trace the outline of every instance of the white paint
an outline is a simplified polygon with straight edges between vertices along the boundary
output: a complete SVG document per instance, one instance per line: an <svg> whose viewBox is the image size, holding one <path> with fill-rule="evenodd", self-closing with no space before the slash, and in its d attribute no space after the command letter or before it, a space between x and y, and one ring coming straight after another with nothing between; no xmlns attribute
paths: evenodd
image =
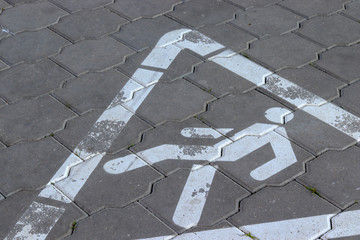
<svg viewBox="0 0 360 240"><path fill-rule="evenodd" d="M72 153L71 153L62 166L57 171L49 182L50 183L54 183L54 182L62 179L67 177L69 175L70 169L74 166L83 162L79 157Z"/></svg>
<svg viewBox="0 0 360 240"><path fill-rule="evenodd" d="M118 93L109 106L108 109L116 106L121 103L123 103L131 100L132 99L135 92L140 90L144 88L145 87L131 79L130 78L119 93Z"/></svg>
<svg viewBox="0 0 360 240"><path fill-rule="evenodd" d="M145 59L142 63L142 65L147 66L159 68L163 69L167 69L180 52L183 49L181 49L175 45L172 44L165 47L159 48L154 48L151 52Z"/></svg>
<svg viewBox="0 0 360 240"><path fill-rule="evenodd" d="M157 83L163 74L163 72L154 71L141 68L138 68L133 75L132 78L133 79L145 87L146 87L155 83Z"/></svg>
<svg viewBox="0 0 360 240"><path fill-rule="evenodd" d="M200 219L213 179L215 175L216 169L211 166L207 166L201 167L197 165L194 165L189 175L186 183L183 190L176 208L172 219L175 224L184 228L189 228L193 226L196 226Z"/></svg>
<svg viewBox="0 0 360 240"><path fill-rule="evenodd" d="M189 138L207 138L216 139L222 136L219 132L211 128L204 128L188 127L190 128L186 128L182 129L181 134L183 136ZM229 131L229 129L225 129L222 131ZM230 132L232 130L231 128Z"/></svg>
<svg viewBox="0 0 360 240"><path fill-rule="evenodd" d="M45 240L48 234L51 230L57 221L61 216L65 210L65 209L52 206L36 202L33 202L25 212L20 218L11 232L7 236L4 240L22 239L23 240Z"/></svg>
<svg viewBox="0 0 360 240"><path fill-rule="evenodd" d="M38 196L40 197L47 198L55 200L66 203L71 203L72 201L53 185L49 184L51 185L48 185L40 192Z"/></svg>
<svg viewBox="0 0 360 240"><path fill-rule="evenodd" d="M230 50L225 50L224 52L210 59L209 60L214 62L229 70L234 73L251 82L258 86L265 84L265 78L273 72L251 61L245 57L241 55L237 54L236 55L232 55L234 52ZM232 57L222 57L225 55L229 55Z"/></svg>
<svg viewBox="0 0 360 240"><path fill-rule="evenodd" d="M123 103L124 108L125 107L134 114L151 91L155 85L151 85L136 92L135 93L133 99L127 102Z"/></svg>
<svg viewBox="0 0 360 240"><path fill-rule="evenodd" d="M272 124L259 123L255 123L249 127L234 134L235 135L230 138L234 141L236 141L246 136L261 136L266 134L272 131L278 127L278 125Z"/></svg>
<svg viewBox="0 0 360 240"><path fill-rule="evenodd" d="M180 235L173 238L175 240L251 240L251 238L247 236L241 231L238 229L234 227L227 227L229 228L224 228L209 230L200 231L188 233L184 233Z"/></svg>
<svg viewBox="0 0 360 240"><path fill-rule="evenodd" d="M330 223L330 218L335 214L327 214L323 215L308 217L293 219L271 222L250 225L242 226L239 228L245 232L249 232L256 237L260 239L269 240L298 240L305 240L316 239L331 228Z"/></svg>
<svg viewBox="0 0 360 240"><path fill-rule="evenodd" d="M166 46L174 43L179 41L183 39L185 33L193 31L189 29L178 29L169 32L163 35L159 40L156 45L156 47L166 47Z"/></svg>
<svg viewBox="0 0 360 240"><path fill-rule="evenodd" d="M135 155L131 154L124 157L114 159L107 162L103 167L105 171L106 172L110 174L119 174L136 169L147 165L146 163Z"/></svg>
<svg viewBox="0 0 360 240"><path fill-rule="evenodd" d="M166 235L168 236L153 237L149 238L145 238L137 239L138 240L168 240L173 239L174 235Z"/></svg>
<svg viewBox="0 0 360 240"><path fill-rule="evenodd" d="M284 118L287 115L291 113L291 111L287 109L278 107L273 107L275 108L271 108L265 111L265 116L268 120L279 124L283 124L285 123Z"/></svg>
<svg viewBox="0 0 360 240"><path fill-rule="evenodd" d="M359 235L360 235L360 210L356 210L352 211L349 211L343 212L332 218L332 229L323 236L322 239L329 239L354 236Z"/></svg>

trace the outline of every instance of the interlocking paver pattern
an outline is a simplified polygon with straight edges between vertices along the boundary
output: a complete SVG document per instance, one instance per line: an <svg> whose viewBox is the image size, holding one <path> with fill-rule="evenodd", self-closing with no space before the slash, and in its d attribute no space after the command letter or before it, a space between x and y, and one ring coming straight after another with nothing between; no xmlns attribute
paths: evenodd
<svg viewBox="0 0 360 240"><path fill-rule="evenodd" d="M74 1L76 2L69 0L51 0L51 2L52 2L68 10L68 11L75 12L79 10L88 9L93 9L110 4L114 1L110 0L96 0L90 1L84 0Z"/></svg>
<svg viewBox="0 0 360 240"><path fill-rule="evenodd" d="M358 20L360 20L360 3L357 1L353 1L355 2L352 2L347 5L345 6L347 6L345 11L344 12L345 14L354 18Z"/></svg>
<svg viewBox="0 0 360 240"><path fill-rule="evenodd" d="M360 100L360 95L358 94L360 90L360 82L356 82L348 87L341 90L341 97L337 99L336 100L337 103L345 108L350 110L358 115L360 115L360 107L358 103Z"/></svg>

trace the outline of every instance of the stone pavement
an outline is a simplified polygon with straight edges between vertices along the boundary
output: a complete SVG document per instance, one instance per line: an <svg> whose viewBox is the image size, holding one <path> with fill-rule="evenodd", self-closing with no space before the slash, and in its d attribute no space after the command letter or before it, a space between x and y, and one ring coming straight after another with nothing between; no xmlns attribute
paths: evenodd
<svg viewBox="0 0 360 240"><path fill-rule="evenodd" d="M118 239L251 240L360 239L360 186L359 182L360 160L360 0L76 0L0 0L0 189L0 239Z"/></svg>

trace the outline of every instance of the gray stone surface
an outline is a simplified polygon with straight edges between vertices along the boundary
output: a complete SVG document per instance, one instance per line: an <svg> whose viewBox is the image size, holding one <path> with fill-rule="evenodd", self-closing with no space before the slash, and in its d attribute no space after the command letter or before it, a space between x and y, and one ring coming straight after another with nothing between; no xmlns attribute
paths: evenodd
<svg viewBox="0 0 360 240"><path fill-rule="evenodd" d="M346 10L342 13L346 13L345 14L354 18L358 20L360 20L360 2L356 1L350 3L346 6Z"/></svg>
<svg viewBox="0 0 360 240"><path fill-rule="evenodd" d="M128 78L114 69L110 69L104 72L94 73L88 73L83 75L78 78L73 79L65 84L62 89L58 89L54 92L57 97L68 104L79 112L82 113L86 112L92 109L101 109L105 110L109 105L118 92L119 92L128 80Z"/></svg>
<svg viewBox="0 0 360 240"><path fill-rule="evenodd" d="M3 0L0 0L0 9L5 9L8 8L13 7L11 5ZM0 11L2 12L4 10Z"/></svg>
<svg viewBox="0 0 360 240"><path fill-rule="evenodd" d="M131 0L123 0L121 1L117 1L113 4L109 5L108 7L117 12L127 17L132 20L143 18L149 18L154 17L160 14L164 14L171 11L175 5L179 4L183 2L183 0L156 0L151 1Z"/></svg>
<svg viewBox="0 0 360 240"><path fill-rule="evenodd" d="M5 69L10 67L2 61L0 59L0 71L4 70Z"/></svg>
<svg viewBox="0 0 360 240"><path fill-rule="evenodd" d="M357 42L360 38L360 24L350 19L339 14L335 14L327 17L322 16L316 17L304 22L302 27L297 31L307 37L320 43L329 48L338 45L347 45L351 43Z"/></svg>
<svg viewBox="0 0 360 240"><path fill-rule="evenodd" d="M300 178L300 181L306 185L316 188L320 195L324 197L343 209L349 206L360 198L359 188L360 186L357 180L360 167L358 159L359 157L360 149L354 146L343 151L330 151L325 153L316 159L310 162L307 167L308 170L306 174Z"/></svg>
<svg viewBox="0 0 360 240"><path fill-rule="evenodd" d="M104 8L101 8L96 10L88 10L80 11L76 13L63 18L54 26L52 28L61 33L73 41L76 42L80 40L87 39L96 38L116 32L120 26L127 22L125 19L115 14Z"/></svg>
<svg viewBox="0 0 360 240"><path fill-rule="evenodd" d="M256 85L234 73L224 68L218 64L211 62L206 62L196 66L195 67L194 73L191 74L185 77L188 80L201 88L217 97L221 97L229 93L242 93L254 89Z"/></svg>
<svg viewBox="0 0 360 240"><path fill-rule="evenodd" d="M37 63L21 64L4 71L0 71L0 83L2 87L0 89L0 95L8 101L13 102L22 98L35 97L44 94L53 90L54 89L61 87L62 83L73 76L49 60L45 60Z"/></svg>
<svg viewBox="0 0 360 240"><path fill-rule="evenodd" d="M6 10L0 16L0 24L14 33L26 30L34 30L43 28L57 23L58 19L68 14L68 13L47 1L37 1L39 2L21 4L17 6Z"/></svg>
<svg viewBox="0 0 360 240"><path fill-rule="evenodd" d="M189 1L175 7L175 10L168 14L172 17L194 28L207 25L211 25L221 23L231 19L234 17L234 13L242 10L225 2L218 0L195 0L193 1Z"/></svg>
<svg viewBox="0 0 360 240"><path fill-rule="evenodd" d="M0 151L0 159L3 165L0 170L0 189L5 195L9 195L14 192L20 190L33 190L45 186L71 152L69 151L59 144L52 138L48 137L38 141L28 141L16 144L1 150Z"/></svg>
<svg viewBox="0 0 360 240"><path fill-rule="evenodd" d="M136 112L136 115L155 126L160 124L166 121L181 120L194 116L204 111L207 103L215 98L206 92L198 88L184 79L181 79L168 83L163 82L156 85Z"/></svg>
<svg viewBox="0 0 360 240"><path fill-rule="evenodd" d="M0 55L6 60L12 64L18 63L24 61L30 61L39 60L46 57L53 55L59 52L61 48L71 43L69 42L52 31L48 29L44 29L39 31L33 32L23 32L7 38L1 39L0 50Z"/></svg>
<svg viewBox="0 0 360 240"><path fill-rule="evenodd" d="M4 197L1 193L0 196L0 201L4 199Z"/></svg>
<svg viewBox="0 0 360 240"><path fill-rule="evenodd" d="M353 82L360 79L360 69L357 64L360 60L360 45L358 44L348 47L337 47L321 54L321 60L315 63L317 65L330 72L340 77L349 83Z"/></svg>
<svg viewBox="0 0 360 240"><path fill-rule="evenodd" d="M249 194L246 190L229 179L219 172L216 172L210 188L208 191L208 196L201 217L197 226L204 227L209 227L238 211L238 202L242 199L249 195ZM141 200L141 204L144 204L146 207L167 224L178 232L184 231L184 229L174 224L172 220L173 214L176 208L179 199L189 174L189 170L181 170L154 184L154 190L152 194Z"/></svg>
<svg viewBox="0 0 360 240"><path fill-rule="evenodd" d="M78 75L90 71L96 71L103 70L123 62L125 57L134 52L128 48L120 43L108 37L104 37L97 40L85 40L77 43L66 48L58 55L52 58L56 61L63 65L70 70Z"/></svg>
<svg viewBox="0 0 360 240"><path fill-rule="evenodd" d="M341 90L341 97L337 99L336 98L336 103L346 109L348 109L352 112L353 112L359 116L360 116L360 104L359 106L360 98L360 93L359 95L360 89L360 82L356 82L345 88Z"/></svg>
<svg viewBox="0 0 360 240"><path fill-rule="evenodd" d="M68 0L51 0L51 2L61 6L69 11L74 12L84 9L93 9L110 4L114 1L112 0L94 0L90 1L86 0L80 0L76 1Z"/></svg>
<svg viewBox="0 0 360 240"><path fill-rule="evenodd" d="M142 19L123 26L120 29L120 31L112 35L117 39L125 43L138 51L142 50L149 47L155 46L158 41L164 34L177 29L185 28L184 26L164 16L162 16L152 19Z"/></svg>
<svg viewBox="0 0 360 240"><path fill-rule="evenodd" d="M343 10L344 9L343 4L349 1L347 0L306 0L302 1L292 0L286 0L279 3L279 4L286 7L307 17L311 17L317 15L326 15L335 12Z"/></svg>
<svg viewBox="0 0 360 240"><path fill-rule="evenodd" d="M238 5L246 9L248 8L255 7L262 7L275 4L276 3L282 1L280 0L227 0L230 2Z"/></svg>
<svg viewBox="0 0 360 240"><path fill-rule="evenodd" d="M37 99L31 100L25 100L12 105L8 105L0 108L0 115L2 116L0 120L0 138L6 143L10 145L21 140L33 140L47 135L63 128L64 122L75 115L65 107L49 96L45 95Z"/></svg>
<svg viewBox="0 0 360 240"><path fill-rule="evenodd" d="M312 61L317 60L317 53L324 49L319 45L313 43L291 33L280 36L273 36L268 38L264 38L255 42L251 44L250 49L245 51L245 53L264 63L270 67L277 70L281 69L285 67L300 67Z"/></svg>
<svg viewBox="0 0 360 240"><path fill-rule="evenodd" d="M229 219L229 221L238 227L246 225L262 223L285 220L297 218L308 217L325 214L331 214L338 213L340 209L338 209L318 196L296 182L292 182L282 187L269 187L264 189L241 201L240 206L240 212ZM256 233L253 233L256 237Z"/></svg>
<svg viewBox="0 0 360 240"><path fill-rule="evenodd" d="M291 31L298 28L298 23L304 19L304 18L282 8L276 5L260 8L253 8L246 11L237 13L236 15L236 19L230 22L260 37L268 35L279 35L283 33Z"/></svg>
<svg viewBox="0 0 360 240"><path fill-rule="evenodd" d="M23 3L29 3L37 1L35 0L7 0L7 2L13 5L17 5Z"/></svg>
<svg viewBox="0 0 360 240"><path fill-rule="evenodd" d="M68 239L87 239L90 237L94 239L125 240L172 235L175 235L175 233L142 207L137 202L123 209L105 209L79 222L74 234Z"/></svg>

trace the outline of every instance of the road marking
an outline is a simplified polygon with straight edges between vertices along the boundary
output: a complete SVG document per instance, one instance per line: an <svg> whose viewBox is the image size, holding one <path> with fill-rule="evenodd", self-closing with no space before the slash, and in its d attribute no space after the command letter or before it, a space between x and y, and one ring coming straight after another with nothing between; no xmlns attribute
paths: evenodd
<svg viewBox="0 0 360 240"><path fill-rule="evenodd" d="M352 211L348 211L340 213L336 216L332 218L332 230L331 230L325 234L325 235L321 238L326 240L329 239L339 238L360 235L360 210L356 210Z"/></svg>

